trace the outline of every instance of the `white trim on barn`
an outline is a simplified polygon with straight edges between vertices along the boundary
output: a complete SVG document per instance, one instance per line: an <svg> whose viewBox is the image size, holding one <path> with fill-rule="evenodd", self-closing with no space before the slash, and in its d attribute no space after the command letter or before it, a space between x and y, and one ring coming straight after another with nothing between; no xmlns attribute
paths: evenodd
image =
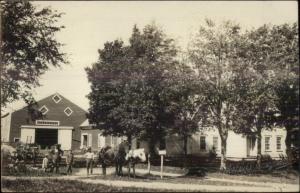
<svg viewBox="0 0 300 193"><path fill-rule="evenodd" d="M43 105L39 110L44 116L49 110L46 106L47 105ZM43 113L42 109L46 109L45 110Z"/></svg>
<svg viewBox="0 0 300 193"><path fill-rule="evenodd" d="M57 140L58 144L62 144L61 145L62 150L67 150L71 149L72 141L72 131L74 127L66 126L38 125L22 125L21 128L21 136L20 141L24 143L28 143L30 144L35 143L36 131L38 129L51 129L56 130L58 131L57 136Z"/></svg>
<svg viewBox="0 0 300 193"><path fill-rule="evenodd" d="M73 111L70 107L66 107L68 108L65 108L64 113L68 116L70 116L73 112ZM68 111L68 112L67 113L67 111Z"/></svg>
<svg viewBox="0 0 300 193"><path fill-rule="evenodd" d="M59 126L60 125L60 121L52 120L36 120L36 125L42 125L55 126Z"/></svg>
<svg viewBox="0 0 300 193"><path fill-rule="evenodd" d="M49 129L63 129L72 130L75 128L71 126L57 126L41 125L21 125L21 129L24 128L33 128L38 129L36 128L40 129L44 129L42 128Z"/></svg>
<svg viewBox="0 0 300 193"><path fill-rule="evenodd" d="M62 99L58 94L55 94L52 98L52 99L55 103L59 103ZM58 97L58 99L54 99L57 98Z"/></svg>

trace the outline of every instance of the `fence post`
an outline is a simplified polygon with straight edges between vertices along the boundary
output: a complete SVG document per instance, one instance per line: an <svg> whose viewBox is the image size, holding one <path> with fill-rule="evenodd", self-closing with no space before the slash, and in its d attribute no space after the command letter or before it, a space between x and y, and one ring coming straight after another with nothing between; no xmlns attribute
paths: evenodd
<svg viewBox="0 0 300 193"><path fill-rule="evenodd" d="M161 155L161 174L160 175L162 180L163 176L163 155Z"/></svg>

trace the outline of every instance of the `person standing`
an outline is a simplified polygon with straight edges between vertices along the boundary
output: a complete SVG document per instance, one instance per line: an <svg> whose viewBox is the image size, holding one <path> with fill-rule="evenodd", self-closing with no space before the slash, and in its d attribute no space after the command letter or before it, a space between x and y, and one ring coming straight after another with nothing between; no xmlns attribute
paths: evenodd
<svg viewBox="0 0 300 193"><path fill-rule="evenodd" d="M70 150L70 151L66 158L67 170L67 174L72 174L72 168L74 156L72 152L72 150Z"/></svg>
<svg viewBox="0 0 300 193"><path fill-rule="evenodd" d="M62 154L63 156L63 151L61 149L59 144L57 144L55 148L54 153L53 160L56 174L57 173L59 173L59 169L61 158Z"/></svg>
<svg viewBox="0 0 300 193"><path fill-rule="evenodd" d="M49 167L49 162L48 155L47 153L43 159L42 164L42 168L46 173Z"/></svg>
<svg viewBox="0 0 300 193"><path fill-rule="evenodd" d="M93 164L95 155L94 154L91 150L91 147L89 147L85 155L86 159L87 175L92 174L93 174Z"/></svg>

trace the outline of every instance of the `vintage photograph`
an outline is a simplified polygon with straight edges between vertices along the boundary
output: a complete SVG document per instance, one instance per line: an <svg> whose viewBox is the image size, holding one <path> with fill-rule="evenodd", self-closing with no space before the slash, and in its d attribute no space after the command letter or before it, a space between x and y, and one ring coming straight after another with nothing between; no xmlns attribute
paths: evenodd
<svg viewBox="0 0 300 193"><path fill-rule="evenodd" d="M0 0L1 119L1 192L299 192L300 157L299 110L299 56L298 1L42 1Z"/></svg>

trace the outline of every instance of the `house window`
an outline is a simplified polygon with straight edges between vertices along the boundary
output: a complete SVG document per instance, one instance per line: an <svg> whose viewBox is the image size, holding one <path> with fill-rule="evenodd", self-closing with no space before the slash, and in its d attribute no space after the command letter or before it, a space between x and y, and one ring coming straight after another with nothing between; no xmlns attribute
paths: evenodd
<svg viewBox="0 0 300 193"><path fill-rule="evenodd" d="M83 147L87 147L88 145L88 135L86 134L81 135L83 136L83 140L82 143Z"/></svg>
<svg viewBox="0 0 300 193"><path fill-rule="evenodd" d="M270 151L270 141L271 137L270 136L266 136L265 139L265 151Z"/></svg>
<svg viewBox="0 0 300 193"><path fill-rule="evenodd" d="M281 147L282 149L281 142L282 137L281 136L277 136L276 141L276 147L277 151L281 151L282 150Z"/></svg>
<svg viewBox="0 0 300 193"><path fill-rule="evenodd" d="M98 134L98 148L101 148L101 134Z"/></svg>
<svg viewBox="0 0 300 193"><path fill-rule="evenodd" d="M45 105L43 106L38 110L44 115L50 110L45 106Z"/></svg>
<svg viewBox="0 0 300 193"><path fill-rule="evenodd" d="M111 138L113 137L109 136L106 136L105 139L105 145L107 146L111 146Z"/></svg>
<svg viewBox="0 0 300 193"><path fill-rule="evenodd" d="M135 148L139 149L140 147L140 140L137 140L136 145L137 147Z"/></svg>
<svg viewBox="0 0 300 193"><path fill-rule="evenodd" d="M118 145L118 138L116 137L112 137L112 142L113 142L112 146L114 147Z"/></svg>
<svg viewBox="0 0 300 193"><path fill-rule="evenodd" d="M14 138L14 142L16 143L20 142L20 138Z"/></svg>
<svg viewBox="0 0 300 193"><path fill-rule="evenodd" d="M69 116L74 112L70 109L72 108L67 107L64 111L64 113L68 116Z"/></svg>
<svg viewBox="0 0 300 193"><path fill-rule="evenodd" d="M213 147L216 151L218 148L218 137L213 137Z"/></svg>
<svg viewBox="0 0 300 193"><path fill-rule="evenodd" d="M59 103L61 101L61 97L60 96L56 94L56 96L55 94L52 98L55 103Z"/></svg>
<svg viewBox="0 0 300 193"><path fill-rule="evenodd" d="M206 137L204 136L200 136L200 150L206 150Z"/></svg>

